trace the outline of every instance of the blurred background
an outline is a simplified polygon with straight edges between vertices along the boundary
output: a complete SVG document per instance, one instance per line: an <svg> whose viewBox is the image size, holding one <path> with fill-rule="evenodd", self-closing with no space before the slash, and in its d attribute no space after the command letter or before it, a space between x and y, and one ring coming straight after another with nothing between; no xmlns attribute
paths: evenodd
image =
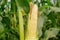
<svg viewBox="0 0 60 40"><path fill-rule="evenodd" d="M0 40L20 40L20 33L19 30L21 30L19 29L19 16L18 15L20 15L18 14L18 11L17 11L18 9L17 8L20 7L21 9L20 9L22 13L22 16L24 20L23 26L24 26L24 32L26 32L26 29L27 29L27 19L28 19L28 14L30 10L29 2L32 2L38 6L38 23L37 23L37 28L38 28L38 40L60 40L60 0L0 0ZM21 24L22 22L20 22ZM19 5L17 6L17 5ZM23 30L22 30L23 31ZM25 34L25 33L24 34Z"/></svg>

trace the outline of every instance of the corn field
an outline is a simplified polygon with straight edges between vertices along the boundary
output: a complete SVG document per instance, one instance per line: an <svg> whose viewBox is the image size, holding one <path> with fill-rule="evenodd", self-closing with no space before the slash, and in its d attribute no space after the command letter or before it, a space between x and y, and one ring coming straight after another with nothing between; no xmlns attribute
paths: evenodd
<svg viewBox="0 0 60 40"><path fill-rule="evenodd" d="M60 40L60 0L0 0L0 40Z"/></svg>

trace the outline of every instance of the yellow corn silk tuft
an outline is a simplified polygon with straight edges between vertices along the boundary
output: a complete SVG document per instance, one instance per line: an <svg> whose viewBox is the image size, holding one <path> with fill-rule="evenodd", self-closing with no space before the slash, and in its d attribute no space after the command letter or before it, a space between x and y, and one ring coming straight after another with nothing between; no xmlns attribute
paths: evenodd
<svg viewBox="0 0 60 40"><path fill-rule="evenodd" d="M37 21L38 13L38 9L37 5L36 5L32 3L30 3L30 12L28 21L28 25L27 30L26 39L24 40L37 40Z"/></svg>

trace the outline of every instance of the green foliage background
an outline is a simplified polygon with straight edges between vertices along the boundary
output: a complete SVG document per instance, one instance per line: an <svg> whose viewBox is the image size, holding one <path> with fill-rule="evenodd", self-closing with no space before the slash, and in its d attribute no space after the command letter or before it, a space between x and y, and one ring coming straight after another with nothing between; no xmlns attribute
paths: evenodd
<svg viewBox="0 0 60 40"><path fill-rule="evenodd" d="M26 32L26 27L27 29L26 25L27 27L27 22L28 16L30 9L29 2L32 2L36 4L39 8L39 14L40 14L38 18L38 36L39 40L60 40L60 0L35 0L37 1L33 0L9 0L11 1L5 0L0 0L0 40L20 40L19 37L20 37L19 34L20 36L19 32L20 34L19 29L19 21L18 14L19 16L17 9L18 7L22 8L20 9L21 11L23 16L24 22L24 32Z"/></svg>

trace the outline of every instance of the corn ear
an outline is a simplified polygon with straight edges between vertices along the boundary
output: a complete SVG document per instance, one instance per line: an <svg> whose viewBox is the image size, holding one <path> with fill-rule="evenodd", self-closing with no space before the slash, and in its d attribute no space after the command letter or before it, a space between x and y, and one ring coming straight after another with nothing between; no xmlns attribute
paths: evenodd
<svg viewBox="0 0 60 40"><path fill-rule="evenodd" d="M19 17L19 27L20 31L19 29L20 33L20 40L24 40L24 32L23 21L23 16L21 11L19 7L18 9Z"/></svg>
<svg viewBox="0 0 60 40"><path fill-rule="evenodd" d="M21 9L22 10L20 7L18 2L17 1L18 0L14 0L16 1L17 8L18 8L18 12L19 22L19 26L20 36L20 40L24 40L24 32L23 21L23 17Z"/></svg>
<svg viewBox="0 0 60 40"><path fill-rule="evenodd" d="M30 3L30 12L29 16L28 23L27 31L25 40L38 40L37 37L37 19L38 15L37 17L38 13L38 9L37 5L36 5L32 3Z"/></svg>
<svg viewBox="0 0 60 40"><path fill-rule="evenodd" d="M21 11L19 7L18 11L19 15L19 27L20 31L19 29L20 33L20 40L24 40L24 32L23 21L23 16Z"/></svg>

